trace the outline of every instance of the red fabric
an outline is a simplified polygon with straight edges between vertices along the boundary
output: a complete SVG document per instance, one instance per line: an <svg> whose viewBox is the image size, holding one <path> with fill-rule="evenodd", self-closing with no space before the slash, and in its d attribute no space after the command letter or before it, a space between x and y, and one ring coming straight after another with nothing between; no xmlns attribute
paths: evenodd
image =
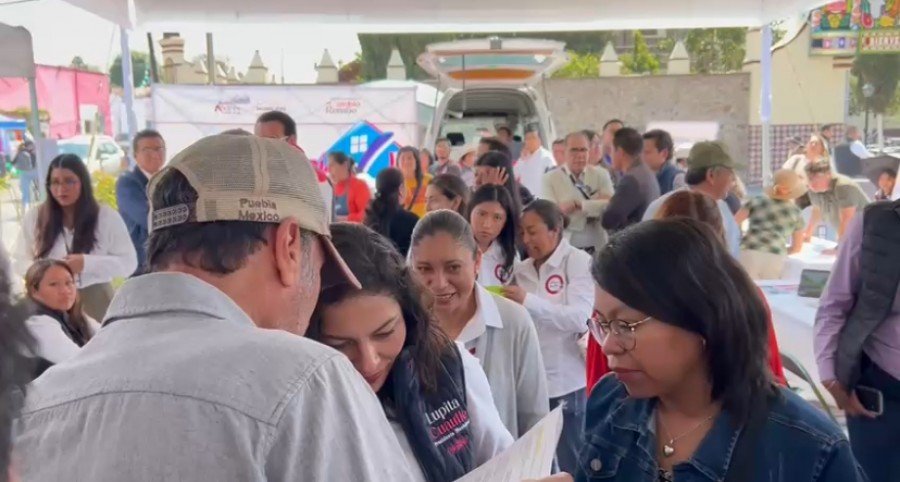
<svg viewBox="0 0 900 482"><path fill-rule="evenodd" d="M590 390L605 374L609 373L607 358L603 353L599 344L595 341L593 337L589 337L586 361L586 366L587 386ZM763 292L759 290L759 294L765 306L767 315L768 331L769 365L772 372L777 383L783 386L787 386L775 332L772 320L771 311Z"/></svg>
<svg viewBox="0 0 900 482"><path fill-rule="evenodd" d="M366 209L369 203L371 195L367 184L363 181L354 177L352 177L345 181L334 185L334 195L337 197L343 196L349 189L348 200L349 215L347 220L353 222L362 222L364 218Z"/></svg>
<svg viewBox="0 0 900 482"><path fill-rule="evenodd" d="M82 71L70 68L39 65L36 68L36 85L39 109L48 112L50 117L49 137L55 139L67 138L81 134L81 121L91 119L82 119L79 106L94 105L104 120L104 125L100 126L103 134L112 135L112 118L110 113L109 88L109 80L107 75L99 73ZM27 78L0 78L0 110L11 111L18 109L30 110L30 97Z"/></svg>

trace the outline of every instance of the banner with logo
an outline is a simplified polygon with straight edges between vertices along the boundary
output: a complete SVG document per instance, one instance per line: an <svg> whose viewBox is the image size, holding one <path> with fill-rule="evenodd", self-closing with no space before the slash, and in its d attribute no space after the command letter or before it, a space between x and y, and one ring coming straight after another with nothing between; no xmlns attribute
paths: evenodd
<svg viewBox="0 0 900 482"><path fill-rule="evenodd" d="M852 56L858 53L883 53L900 52L900 0L844 0L830 2L825 6L812 10L810 14L811 42L810 53L820 55Z"/></svg>
<svg viewBox="0 0 900 482"><path fill-rule="evenodd" d="M415 87L378 88L350 85L323 86L315 85L291 86L280 85L258 86L225 85L221 86L154 84L152 94L153 116L156 127L165 138L169 154L173 155L200 138L230 129L241 128L252 132L258 115L271 110L282 111L290 115L298 125L298 143L311 159L323 160L328 151L341 150L356 160L358 172L374 178L381 169L390 165L398 149L405 145L418 145L417 105Z"/></svg>

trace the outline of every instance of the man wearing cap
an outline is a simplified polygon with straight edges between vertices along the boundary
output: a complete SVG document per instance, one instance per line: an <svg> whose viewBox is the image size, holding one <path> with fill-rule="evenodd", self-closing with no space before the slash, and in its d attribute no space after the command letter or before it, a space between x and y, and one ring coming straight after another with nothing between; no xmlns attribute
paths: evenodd
<svg viewBox="0 0 900 482"><path fill-rule="evenodd" d="M17 427L16 452L23 481L89 480L93 482L178 480L189 481L241 480L358 481L409 480L407 462L374 394L343 355L303 337L322 285L359 284L331 244L325 206L318 192L316 176L304 154L284 142L251 136L221 135L202 139L179 154L149 183L150 229L147 257L149 274L129 280L113 299L102 329L77 356L50 369L31 385Z"/></svg>
<svg viewBox="0 0 900 482"><path fill-rule="evenodd" d="M739 166L732 158L728 152L727 148L723 143L714 141L696 143L691 149L687 159L687 165L688 169L685 178L687 188L710 196L716 200L723 219L726 241L730 252L736 259L740 253L741 231L728 205L724 200L734 185L736 177L735 171ZM679 190L675 190L662 196L651 204L644 213L643 220L653 219L662 205L670 195Z"/></svg>

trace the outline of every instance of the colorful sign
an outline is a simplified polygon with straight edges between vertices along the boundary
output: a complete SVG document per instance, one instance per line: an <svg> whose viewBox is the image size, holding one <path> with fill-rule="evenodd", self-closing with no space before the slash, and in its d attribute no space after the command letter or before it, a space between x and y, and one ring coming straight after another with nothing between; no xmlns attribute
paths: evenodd
<svg viewBox="0 0 900 482"><path fill-rule="evenodd" d="M322 154L318 161L323 166L327 165L327 152L343 152L354 160L357 172L375 178L380 171L395 164L397 153L402 146L394 140L394 132L383 132L374 125L366 121L358 123L345 132L327 151Z"/></svg>
<svg viewBox="0 0 900 482"><path fill-rule="evenodd" d="M845 0L830 3L810 13L811 41L811 55L854 55L858 53L877 53L900 52L900 0Z"/></svg>

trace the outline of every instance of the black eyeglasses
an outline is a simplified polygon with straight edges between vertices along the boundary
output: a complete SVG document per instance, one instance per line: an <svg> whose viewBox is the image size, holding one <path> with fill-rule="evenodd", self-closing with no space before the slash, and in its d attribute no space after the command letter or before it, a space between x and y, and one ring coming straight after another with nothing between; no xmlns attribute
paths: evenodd
<svg viewBox="0 0 900 482"><path fill-rule="evenodd" d="M612 336L619 346L625 351L630 351L634 349L636 345L636 341L635 330L642 324L654 318L650 316L638 321L631 321L618 319L606 320L600 312L595 310L592 314L591 318L586 321L588 329L596 341L602 345Z"/></svg>

